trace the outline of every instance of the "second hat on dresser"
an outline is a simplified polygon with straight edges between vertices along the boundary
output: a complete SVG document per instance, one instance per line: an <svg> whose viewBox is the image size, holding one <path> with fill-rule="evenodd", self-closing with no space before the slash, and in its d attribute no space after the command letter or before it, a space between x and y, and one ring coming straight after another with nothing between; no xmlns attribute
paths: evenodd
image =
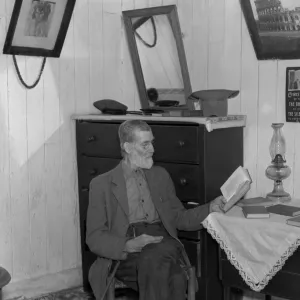
<svg viewBox="0 0 300 300"><path fill-rule="evenodd" d="M194 92L189 96L188 100L189 106L196 101L200 101L201 110L203 110L203 117L216 116L226 116L228 112L228 99L235 97L239 94L239 90L216 89L212 89L210 90L202 90Z"/></svg>
<svg viewBox="0 0 300 300"><path fill-rule="evenodd" d="M115 100L109 99L103 99L94 102L93 105L98 109L104 114L122 115L126 114L126 112L128 108L127 106Z"/></svg>

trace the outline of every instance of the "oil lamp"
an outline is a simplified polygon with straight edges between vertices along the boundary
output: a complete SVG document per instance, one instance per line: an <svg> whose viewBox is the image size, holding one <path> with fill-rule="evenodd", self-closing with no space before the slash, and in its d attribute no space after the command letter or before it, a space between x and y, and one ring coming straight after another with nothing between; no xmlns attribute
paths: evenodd
<svg viewBox="0 0 300 300"><path fill-rule="evenodd" d="M266 197L277 202L286 202L291 200L290 194L284 191L282 181L287 178L291 174L291 170L289 166L285 165L286 161L285 158L286 146L285 139L282 133L282 128L284 124L282 123L272 123L273 133L269 148L270 155L272 160L270 165L267 168L265 172L266 175L269 179L274 180L274 187L272 192L268 193Z"/></svg>

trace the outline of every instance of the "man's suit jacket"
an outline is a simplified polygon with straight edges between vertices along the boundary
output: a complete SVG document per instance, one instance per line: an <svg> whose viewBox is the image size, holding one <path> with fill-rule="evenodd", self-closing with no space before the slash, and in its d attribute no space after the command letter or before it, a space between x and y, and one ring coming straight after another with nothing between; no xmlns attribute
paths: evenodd
<svg viewBox="0 0 300 300"><path fill-rule="evenodd" d="M123 173L121 162L116 168L104 174L99 175L92 180L90 184L89 201L87 216L87 233L86 242L92 252L95 253L98 257L91 267L89 273L89 280L95 296L97 300L100 299L105 288L109 269L111 264L111 260L121 260L126 258L126 254L123 252L127 239L126 234L129 224L128 218L129 210L125 179ZM201 226L201 222L206 218L209 213L209 205L207 204L188 210L185 209L176 195L173 183L167 171L163 167L154 166L150 169L144 171L149 188L152 200L163 224L166 229L171 236L177 239L177 229L182 230L198 230Z"/></svg>

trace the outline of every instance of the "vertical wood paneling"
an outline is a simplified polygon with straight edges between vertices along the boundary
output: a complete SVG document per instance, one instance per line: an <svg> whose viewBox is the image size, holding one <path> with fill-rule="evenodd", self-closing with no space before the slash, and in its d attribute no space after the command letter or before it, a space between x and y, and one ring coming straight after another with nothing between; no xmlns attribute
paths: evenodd
<svg viewBox="0 0 300 300"><path fill-rule="evenodd" d="M28 167L27 162L28 158L27 151L27 109L26 104L27 100L25 91L17 80L11 57L9 57L8 71L9 115L9 128L11 153L10 158L10 173L11 195L12 223L13 241L13 271L14 279L19 280L29 277L30 263L30 218L28 192ZM24 75L25 72L25 58L18 58L18 62L20 70Z"/></svg>
<svg viewBox="0 0 300 300"><path fill-rule="evenodd" d="M75 94L76 112L81 113L88 113L91 109L91 104L89 100L90 94L90 73L89 68L90 64L89 57L89 15L89 9L88 0L82 0L78 1L75 7L73 16L74 20L74 32L73 30L74 38L75 78Z"/></svg>
<svg viewBox="0 0 300 300"><path fill-rule="evenodd" d="M10 170L9 125L8 113L9 109L8 96L8 78L7 74L8 60L7 56L0 54L0 125L2 129L0 132L0 143L1 147L0 156L0 238L0 261L4 268L5 268L11 273L13 268L12 241L12 231L11 233L12 226L11 217L12 213L11 209L10 184L9 180ZM0 18L0 43L3 44L5 39L8 21L7 18ZM0 12L5 13L5 1L0 1Z"/></svg>
<svg viewBox="0 0 300 300"><path fill-rule="evenodd" d="M164 5L162 4L163 0L149 0L149 7L154 7Z"/></svg>
<svg viewBox="0 0 300 300"><path fill-rule="evenodd" d="M10 163L11 206L12 216L11 214L12 224L12 240L13 266L12 273L14 281L29 278L30 274L30 262L31 258L30 249L30 217L29 206L28 183L28 167L27 162L28 158L27 143L27 95L25 90L16 77L16 72L10 55L8 58L8 66L7 70L8 76L8 92L9 110L8 114L9 124ZM26 78L25 58L19 56L17 59L21 74ZM6 0L6 13L9 21L14 4L13 1Z"/></svg>
<svg viewBox="0 0 300 300"><path fill-rule="evenodd" d="M225 29L224 52L224 80L225 78L224 87L227 89L235 90L239 90L241 83L241 19L241 10L239 6L239 0L225 0ZM241 107L240 94L233 98L228 100L228 114L236 114L241 113Z"/></svg>
<svg viewBox="0 0 300 300"><path fill-rule="evenodd" d="M103 47L103 22L102 24L103 16L103 12L102 1L96 0L89 0L89 13L88 24L89 32L88 30L89 38L89 57L90 79L89 85L90 99L90 106L94 112L99 112L96 108L93 107L93 102L103 99L103 85L105 73L103 71L104 62Z"/></svg>
<svg viewBox="0 0 300 300"><path fill-rule="evenodd" d="M256 171L257 167L258 145L258 106L258 65L252 44L244 18L242 18L242 40L241 69L242 67L241 76L240 96L241 98L241 112L247 115L247 124L244 130L244 164L248 169L252 179L253 180L252 187L247 195L249 197L258 195L256 183L257 183L257 176Z"/></svg>
<svg viewBox="0 0 300 300"><path fill-rule="evenodd" d="M61 271L63 268L63 248L62 244L63 238L63 232L62 227L64 226L62 210L61 173L61 151L59 143L50 142L45 143L45 177L48 179L45 181L46 201L46 206L47 214L45 222L47 226L47 249L46 251L47 257L46 261L47 265L47 273L55 273Z"/></svg>
<svg viewBox="0 0 300 300"><path fill-rule="evenodd" d="M208 52L209 50L208 64L208 89L218 89L224 86L224 49L224 45L225 11L225 0L210 0L207 12L209 15L209 45Z"/></svg>
<svg viewBox="0 0 300 300"><path fill-rule="evenodd" d="M265 171L271 160L269 152L269 146L273 131L271 124L276 121L276 102L277 92L276 88L277 80L277 64L272 61L261 61L259 64L259 96L258 119L258 146L257 171L256 169L257 177L257 190L264 195L269 192L273 190L273 182L265 176Z"/></svg>
<svg viewBox="0 0 300 300"><path fill-rule="evenodd" d="M207 13L209 14L209 43L222 42L224 42L225 26L225 0L209 0L208 3L208 9Z"/></svg>
<svg viewBox="0 0 300 300"><path fill-rule="evenodd" d="M46 252L47 256L46 260L47 264L47 273L54 273L62 270L62 231L61 229L63 225L62 212L61 159L61 135L60 128L61 124L60 117L60 104L59 85L60 81L59 62L57 59L48 59L48 63L45 67L44 74L44 109L45 155L45 173L46 215L45 221L47 230L47 247Z"/></svg>
<svg viewBox="0 0 300 300"><path fill-rule="evenodd" d="M145 8L149 7L149 0L134 0L135 2L135 9Z"/></svg>
<svg viewBox="0 0 300 300"><path fill-rule="evenodd" d="M120 61L121 53L120 51L121 47L121 42L122 38L121 33L121 0L117 0L111 1L107 0L103 0L103 51L105 59L104 60L104 67L103 71L105 72L104 81L104 97L116 100L120 102L122 98L121 91L121 59Z"/></svg>
<svg viewBox="0 0 300 300"><path fill-rule="evenodd" d="M134 72L133 70L132 63L128 46L124 23L122 19L121 26L121 34L122 38L121 43L121 84L122 102L127 104L129 110L134 110L140 108L139 100L137 92L137 88L134 76ZM121 10L123 11L130 10L134 9L134 0L122 0L122 5ZM136 106L135 101L138 101L137 105Z"/></svg>
<svg viewBox="0 0 300 300"><path fill-rule="evenodd" d="M193 63L193 51L194 47L193 42L193 0L178 0L178 11L180 26L181 28L183 41L186 57L188 68L189 73L192 74L195 66Z"/></svg>
<svg viewBox="0 0 300 300"><path fill-rule="evenodd" d="M77 265L79 256L78 241L78 202L76 181L77 175L76 170L75 145L73 129L74 125L70 118L71 116L77 109L75 101L75 83L75 66L73 50L75 46L74 35L74 27L73 25L74 17L71 21L68 33L61 56L60 63L60 83L59 90L60 98L64 100L60 103L61 131L61 186L60 186L62 193L62 221L61 225L62 233L62 259L63 269L69 269ZM83 101L88 101L88 99L84 99Z"/></svg>
<svg viewBox="0 0 300 300"><path fill-rule="evenodd" d="M163 0L163 4L164 6L167 5L178 5L178 0Z"/></svg>
<svg viewBox="0 0 300 300"><path fill-rule="evenodd" d="M29 193L30 230L30 252L31 256L30 263L30 274L33 278L46 273L46 223L44 222L46 215L44 176L44 105L44 99L43 95L44 83L43 76L38 85L33 89L27 90L27 127L28 163ZM42 60L41 58L31 57L26 58L26 82L30 83L35 81L38 74L39 74Z"/></svg>
<svg viewBox="0 0 300 300"><path fill-rule="evenodd" d="M199 1L197 0L193 0L193 7L192 16L193 22L193 34L192 57L192 62L194 66L191 71L189 69L191 83L193 91L207 89L208 59L208 44L209 34L208 29L209 21L209 17L207 13L208 5L208 0Z"/></svg>
<svg viewBox="0 0 300 300"><path fill-rule="evenodd" d="M45 67L43 75L44 81L44 91L43 95L44 99L43 103L44 115L44 132L45 142L52 143L61 144L59 129L61 125L60 118L60 96L59 92L60 84L60 63L58 59L52 58L48 58Z"/></svg>
<svg viewBox="0 0 300 300"><path fill-rule="evenodd" d="M133 0L122 0L121 3L121 11L132 10L136 7L134 7L135 5L135 1ZM123 27L123 23L124 25L123 19L121 23L122 27L122 31L124 30ZM125 39L121 41L123 42L121 43L126 42L126 38L126 37L124 37Z"/></svg>

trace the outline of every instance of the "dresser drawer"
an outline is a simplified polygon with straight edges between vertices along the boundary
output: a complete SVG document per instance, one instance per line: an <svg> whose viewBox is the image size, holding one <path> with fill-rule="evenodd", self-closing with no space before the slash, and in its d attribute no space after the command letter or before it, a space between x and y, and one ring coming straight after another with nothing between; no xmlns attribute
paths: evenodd
<svg viewBox="0 0 300 300"><path fill-rule="evenodd" d="M204 202L204 182L203 177L197 165L179 164L165 163L159 162L154 164L164 167L169 173L171 177L175 187L176 193L179 199L184 202L191 201L200 203ZM99 158L95 157L88 157L84 155L78 155L78 168L80 171L78 174L79 187L79 191L88 191L89 186L91 179L98 175L102 174L111 170L119 164L120 159Z"/></svg>
<svg viewBox="0 0 300 300"><path fill-rule="evenodd" d="M161 125L152 124L149 122L155 138L155 147L154 160L157 161L176 162L193 163L199 163L200 159L202 156L202 148L198 149L198 126L191 126ZM80 153L90 156L120 158L121 156L118 133L119 124L110 123L112 124L103 123L79 122L77 128L77 149L79 149Z"/></svg>
<svg viewBox="0 0 300 300"><path fill-rule="evenodd" d="M104 157L121 158L120 145L118 136L118 132L119 124L115 124L84 122L79 122L77 128L77 148L80 153L89 156Z"/></svg>
<svg viewBox="0 0 300 300"><path fill-rule="evenodd" d="M78 173L78 180L79 198L80 218L86 218L89 196L89 187L91 180L95 177L99 175L107 172L111 170L119 164L120 160L118 159L101 158L89 157L82 155L78 155L78 170L81 170Z"/></svg>
<svg viewBox="0 0 300 300"><path fill-rule="evenodd" d="M199 171L201 170L198 165L178 164L158 162L154 164L164 167L169 173L175 186L176 194L179 199L184 202L191 201L200 203L204 203L204 179L202 173Z"/></svg>
<svg viewBox="0 0 300 300"><path fill-rule="evenodd" d="M89 187L89 184L92 179L98 175L105 173L111 170L116 167L119 163L120 159L101 158L93 157L88 157L84 155L79 155L78 158L78 168L81 172L78 172L78 176L80 189L84 189Z"/></svg>
<svg viewBox="0 0 300 300"><path fill-rule="evenodd" d="M199 163L202 151L201 147L198 148L198 126L192 126L160 125L153 125L151 126L155 140L155 147L154 160L157 161L176 162L195 163Z"/></svg>

